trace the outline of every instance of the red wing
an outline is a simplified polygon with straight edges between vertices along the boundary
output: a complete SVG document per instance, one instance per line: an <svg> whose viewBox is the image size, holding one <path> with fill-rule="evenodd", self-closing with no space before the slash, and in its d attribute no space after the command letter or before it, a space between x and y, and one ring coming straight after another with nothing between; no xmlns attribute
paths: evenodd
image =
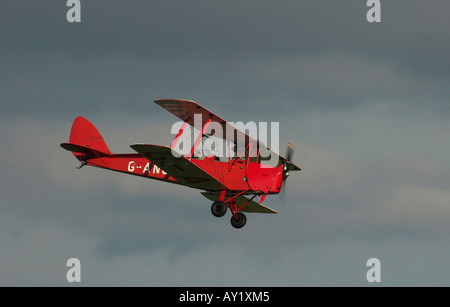
<svg viewBox="0 0 450 307"><path fill-rule="evenodd" d="M193 101L188 100L166 99L159 99L154 102L159 105L182 120L185 121L192 126L200 130L210 117L212 122L218 123L222 127L223 139L232 142L236 144L237 140L245 140L245 144L251 142L259 147L265 147L270 153L270 155L275 155L280 158L278 160L278 165L282 164L286 159L276 153L254 138L253 138L235 127L220 117ZM194 114L201 114L202 122L198 124L199 128L194 126ZM301 170L299 167L292 163L290 165L290 170ZM260 160L270 160L270 158Z"/></svg>
<svg viewBox="0 0 450 307"><path fill-rule="evenodd" d="M182 184L193 188L197 188L207 190L221 190L226 188L220 181L197 166L184 157L174 157L174 156L170 147L156 145L134 144L129 146L163 170Z"/></svg>

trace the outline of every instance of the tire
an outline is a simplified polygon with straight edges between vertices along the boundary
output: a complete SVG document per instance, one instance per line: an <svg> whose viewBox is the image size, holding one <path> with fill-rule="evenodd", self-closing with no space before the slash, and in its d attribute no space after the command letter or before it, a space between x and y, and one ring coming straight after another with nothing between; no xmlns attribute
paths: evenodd
<svg viewBox="0 0 450 307"><path fill-rule="evenodd" d="M212 204L211 209L211 213L216 217L221 217L225 215L227 211L227 207L223 201L216 201Z"/></svg>
<svg viewBox="0 0 450 307"><path fill-rule="evenodd" d="M246 216L244 213L238 212L235 215L236 215L236 219L234 216L234 214L231 218L231 224L234 228L239 229L243 227L246 223Z"/></svg>

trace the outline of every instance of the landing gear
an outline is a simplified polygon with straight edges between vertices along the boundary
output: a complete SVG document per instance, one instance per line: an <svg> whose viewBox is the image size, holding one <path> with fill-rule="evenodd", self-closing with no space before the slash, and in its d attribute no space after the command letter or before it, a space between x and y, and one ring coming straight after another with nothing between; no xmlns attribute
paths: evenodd
<svg viewBox="0 0 450 307"><path fill-rule="evenodd" d="M229 206L232 215L231 218L231 224L234 228L239 229L243 227L246 223L247 218L244 213L240 212L240 211L245 205L238 209L235 198L236 196L232 197L231 199L225 200L225 191L223 190L220 195L220 198L214 202L211 206L211 213L216 217L221 217L225 215Z"/></svg>
<svg viewBox="0 0 450 307"><path fill-rule="evenodd" d="M219 200L220 201L216 201L212 204L211 209L212 214L216 217L221 217L225 215L227 211L227 207L224 202Z"/></svg>
<svg viewBox="0 0 450 307"><path fill-rule="evenodd" d="M232 215L231 220L231 224L234 228L238 229L243 227L246 223L246 219L247 221L245 214L240 212L238 212L234 214L236 215Z"/></svg>

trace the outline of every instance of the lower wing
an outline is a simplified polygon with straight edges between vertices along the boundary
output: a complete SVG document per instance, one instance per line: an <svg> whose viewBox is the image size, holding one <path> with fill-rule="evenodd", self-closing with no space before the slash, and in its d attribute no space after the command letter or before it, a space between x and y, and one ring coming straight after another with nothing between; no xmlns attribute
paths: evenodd
<svg viewBox="0 0 450 307"><path fill-rule="evenodd" d="M244 212L259 213L271 213L276 215L277 211L256 202L245 197L241 195L237 197L236 198L236 204L238 209L244 205L246 205L240 211ZM220 195L216 193L206 192L202 192L201 194L205 197L212 201L216 201L220 199Z"/></svg>
<svg viewBox="0 0 450 307"><path fill-rule="evenodd" d="M174 156L170 147L158 145L146 144L132 144L130 147L156 165L180 183L189 187L207 190L220 190L226 187L216 178L206 172L184 157L183 156L177 157Z"/></svg>

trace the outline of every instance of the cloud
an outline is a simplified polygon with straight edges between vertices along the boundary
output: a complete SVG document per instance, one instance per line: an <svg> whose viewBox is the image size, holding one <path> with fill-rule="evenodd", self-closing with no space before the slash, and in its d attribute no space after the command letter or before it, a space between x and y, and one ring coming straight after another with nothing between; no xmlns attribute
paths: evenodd
<svg viewBox="0 0 450 307"><path fill-rule="evenodd" d="M11 157L2 167L2 205L4 230L0 237L6 249L2 249L3 284L34 285L38 284L65 285L65 260L79 256L86 271L83 278L85 285L221 285L236 284L235 276L240 276L241 285L347 285L364 284L364 261L378 253L395 262L393 240L409 240L408 247L421 246L430 240L442 240L449 231L448 193L444 185L450 175L447 163L411 156L365 160L340 152L334 152L316 145L298 142L296 156L304 171L292 175L288 181L286 207L279 207L276 196L267 197L266 203L279 209L279 215L249 215L247 227L238 232L230 228L228 217L218 219L211 216L208 201L192 190L92 168L75 170L76 161L70 154L58 147L58 143L67 139L70 124L58 120L52 121L27 118L15 118L2 123L4 130L2 156ZM100 121L97 125L112 148L122 152L130 138L148 138L148 130L164 133L164 126L148 125L145 120L128 127ZM46 259L39 268L34 265L36 257ZM302 261L294 270L288 269L297 258ZM223 266L207 261L214 256L222 262ZM443 278L429 276L427 282L440 282ZM334 250L334 257L316 257ZM7 263L21 263L21 268L9 267ZM392 284L405 284L394 278ZM341 262L346 273L336 265ZM212 281L221 275L221 282ZM361 261L361 266L355 265L353 261ZM190 276L197 271L194 281Z"/></svg>
<svg viewBox="0 0 450 307"><path fill-rule="evenodd" d="M422 231L427 232L432 231L439 235L446 235L450 230L448 227L448 222L450 218L450 194L447 190L431 188L426 188L418 186L408 186L400 189L388 197L383 202L378 204L376 212L380 215L380 220L390 221L410 228L414 234L418 234Z"/></svg>
<svg viewBox="0 0 450 307"><path fill-rule="evenodd" d="M367 7L360 1L332 4L327 1L286 2L275 5L269 1L258 2L257 7L251 2L191 2L187 4L177 1L172 3L136 1L131 5L123 5L117 2L97 1L83 5L83 23L76 25L65 22L66 6L56 2L27 3L28 12L23 12L21 5L9 0L0 19L6 34L2 42L2 54L7 60L3 71L7 77L2 84L3 92L2 115L32 111L44 116L54 116L85 109L89 112L115 114L125 111L140 115L147 102L157 98L171 97L193 99L205 104L215 106L228 105L234 109L257 111L262 104L276 113L278 104L291 111L297 108L347 108L376 100L399 100L422 110L431 108L438 114L448 114L448 73L447 56L450 47L448 34L440 29L448 28L447 1L434 1L433 5L419 1L383 4L383 22L378 25L369 24L365 19ZM12 16L23 16L20 20L11 20Z"/></svg>

